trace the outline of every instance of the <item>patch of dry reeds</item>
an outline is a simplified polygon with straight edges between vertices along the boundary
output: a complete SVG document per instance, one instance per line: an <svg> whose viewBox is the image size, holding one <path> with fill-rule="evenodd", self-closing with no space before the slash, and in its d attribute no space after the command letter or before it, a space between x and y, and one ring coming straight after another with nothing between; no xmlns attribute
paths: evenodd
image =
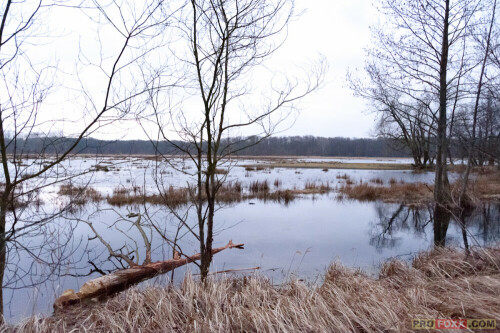
<svg viewBox="0 0 500 333"><path fill-rule="evenodd" d="M117 332L358 332L412 332L410 324L413 319L455 318L478 319L499 319L500 309L500 253L498 249L475 249L470 256L456 250L444 249L426 253L417 257L411 265L401 261L391 260L383 265L378 278L369 277L358 270L349 269L336 262L330 267L321 286L309 286L300 282L291 282L276 288L267 278L256 276L237 278L211 278L205 285L188 276L179 287L150 287L143 290L132 289L104 302L77 306L47 318L31 317L14 326L4 326L3 332L64 332L68 331Z"/></svg>
<svg viewBox="0 0 500 333"><path fill-rule="evenodd" d="M135 187L127 188L120 187L113 190L113 195L106 197L107 203L113 206L119 206L143 204L147 203L157 205L166 205L172 207L177 207L187 203L189 198L189 192L187 188L175 188L171 186L161 194L144 194L140 189Z"/></svg>
<svg viewBox="0 0 500 333"><path fill-rule="evenodd" d="M347 196L348 198L363 201L370 201L381 200L387 202L401 202L411 204L425 203L431 201L433 197L432 188L422 183L416 183L400 184L391 182L389 187L375 186L365 183L358 184L354 186L347 185L340 188L339 192Z"/></svg>
<svg viewBox="0 0 500 333"><path fill-rule="evenodd" d="M267 180L263 180L263 181L256 180L256 181L251 182L249 188L250 192L254 194L264 193L268 193L270 189L269 184Z"/></svg>
<svg viewBox="0 0 500 333"><path fill-rule="evenodd" d="M76 186L72 184L64 184L59 187L58 195L62 195L67 196L71 198L71 203L79 206L83 205L89 202L99 202L104 199L101 193L95 189L89 186Z"/></svg>

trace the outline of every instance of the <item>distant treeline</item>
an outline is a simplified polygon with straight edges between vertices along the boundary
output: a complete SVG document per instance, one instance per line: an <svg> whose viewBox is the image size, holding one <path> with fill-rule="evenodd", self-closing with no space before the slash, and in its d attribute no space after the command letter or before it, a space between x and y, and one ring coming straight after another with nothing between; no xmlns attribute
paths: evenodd
<svg viewBox="0 0 500 333"><path fill-rule="evenodd" d="M275 137L267 138L256 144L260 139L255 137L227 139L224 144L238 155L261 156L339 156L362 157L409 157L408 151L394 148L389 140L380 138L375 139L363 138L329 138L309 136L295 136L291 137ZM164 142L153 143L145 140L125 140L109 141L89 138L81 141L72 152L79 154L94 154L149 155L154 154L158 151L164 154L180 154L178 147L190 149L188 145L182 141ZM22 154L37 154L41 153L54 154L64 151L74 143L74 139L68 138L42 137L25 140L17 139L17 152L22 151Z"/></svg>

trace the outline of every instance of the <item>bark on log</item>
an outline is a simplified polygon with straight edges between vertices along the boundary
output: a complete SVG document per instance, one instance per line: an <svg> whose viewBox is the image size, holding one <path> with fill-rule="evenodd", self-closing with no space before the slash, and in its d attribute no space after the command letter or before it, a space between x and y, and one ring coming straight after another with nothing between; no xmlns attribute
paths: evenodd
<svg viewBox="0 0 500 333"><path fill-rule="evenodd" d="M78 292L71 289L64 291L62 295L55 300L54 307L55 311L60 310L70 305L78 303L98 297L110 295L125 290L131 286L156 276L170 271L174 269L200 259L201 255L199 253L192 256L180 259L172 259L165 261L156 262L140 266L136 266L126 269L117 271L110 274L102 276L87 282L82 286ZM231 240L226 246L213 249L211 254L215 254L224 250L234 248L243 249L244 244L233 244Z"/></svg>

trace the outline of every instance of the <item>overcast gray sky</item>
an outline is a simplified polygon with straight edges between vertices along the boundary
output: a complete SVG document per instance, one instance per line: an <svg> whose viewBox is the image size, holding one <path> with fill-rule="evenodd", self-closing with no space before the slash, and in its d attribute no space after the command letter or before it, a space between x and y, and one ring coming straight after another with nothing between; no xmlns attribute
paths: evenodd
<svg viewBox="0 0 500 333"><path fill-rule="evenodd" d="M364 64L364 48L368 46L370 39L370 25L376 21L376 11L369 0L296 0L297 12L305 11L302 15L290 25L288 37L284 45L273 56L267 64L271 66L275 65L292 76L301 65L318 58L319 53L327 59L329 68L325 78L325 83L320 91L306 97L300 104L300 113L294 125L278 135L309 135L331 137L339 136L348 137L369 137L374 127L374 116L366 111L367 107L364 101L354 97L346 85L346 73L348 69L362 68ZM93 46L85 48L85 39L81 39L82 35L93 35L85 29L89 19L82 15L67 15L68 11L62 8L50 24L60 35L54 43L47 44L47 52L55 52L60 66L71 68L78 59L79 46L88 53ZM145 138L143 130L132 122L110 125L97 136L101 138ZM60 97L48 101L50 112L57 110L67 119L64 123L65 129L79 124L77 118L71 119L71 114L74 113L75 103L69 93L66 102L59 102ZM97 88L104 80L88 72L83 79ZM37 44L36 53L44 54L41 46Z"/></svg>
<svg viewBox="0 0 500 333"><path fill-rule="evenodd" d="M372 114L363 111L367 110L365 102L352 96L351 91L346 87L345 78L348 69L362 68L364 64L364 48L368 46L370 39L370 33L369 26L376 20L376 11L369 0L297 0L298 10L306 10L302 17L291 25L288 40L276 57L313 57L315 52L319 52L327 58L329 65L325 86L318 93L308 97L302 104L302 110L297 121L293 127L285 132L286 135L301 135L359 137L365 137L370 136L374 123L374 118Z"/></svg>

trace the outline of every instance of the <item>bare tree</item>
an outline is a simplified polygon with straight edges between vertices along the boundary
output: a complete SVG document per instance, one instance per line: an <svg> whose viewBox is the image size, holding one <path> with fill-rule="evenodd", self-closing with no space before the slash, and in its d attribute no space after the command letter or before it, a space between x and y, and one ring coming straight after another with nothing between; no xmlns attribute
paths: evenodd
<svg viewBox="0 0 500 333"><path fill-rule="evenodd" d="M416 1L398 0L381 0L380 10L386 19L386 25L374 29L375 45L369 52L370 59L384 74L384 80L391 88L403 96L399 103L415 105L415 100L427 104L423 97L430 96L432 103L428 104L429 116L435 115L436 161L434 196L436 206L435 225L438 229L441 220L445 223L451 201L450 187L447 172L448 136L447 133L449 126L448 114L451 110L449 100L459 101L468 96L472 82L465 83L463 78L470 74L476 66L473 53L463 50L472 46L467 40L471 38L472 25L476 24L481 2L476 0L420 0ZM452 103L453 111L457 107L456 103ZM441 243L438 239L437 244Z"/></svg>
<svg viewBox="0 0 500 333"><path fill-rule="evenodd" d="M413 165L417 168L424 168L433 164L435 155L435 128L436 116L435 112L431 107L433 103L432 95L428 93L420 94L417 99L411 89L405 88L402 82L398 83L374 64L370 64L365 67L368 80L363 80L351 73L348 74L348 82L355 95L370 101L371 108L378 115L377 132L379 136L389 139L398 147L409 150L414 161Z"/></svg>
<svg viewBox="0 0 500 333"><path fill-rule="evenodd" d="M203 280L207 277L212 258L215 218L218 194L227 178L227 172L220 173L220 167L231 168L230 158L238 151L255 144L270 136L295 108L298 101L317 89L322 81L325 64L322 62L308 73L305 80L292 80L283 75L274 75L266 92L258 90L265 82L253 83L250 74L277 50L284 40L288 24L293 16L294 1L234 0L191 0L179 23L182 40L187 43L187 52L177 56L183 65L182 70L186 80L185 90L190 97L194 111L161 101L162 91L158 90L151 96L152 116L159 129L159 138L150 137L155 143L158 139L168 141L179 152L187 156L194 169L180 171L191 174L193 181L189 186L189 194L196 221L196 226L188 225L185 215L172 210L179 220L199 240L201 259L200 269ZM259 136L259 140L248 139L234 140L230 138L246 127ZM183 145L172 141L176 137L182 139ZM255 104L255 99L264 102ZM173 130L175 135L169 133Z"/></svg>
<svg viewBox="0 0 500 333"><path fill-rule="evenodd" d="M68 206L47 211L33 208L34 199L40 190L76 176L64 168L64 161L68 159L82 140L102 126L121 116L148 87L143 84L132 87L125 85L123 80L133 73L133 66L146 56L154 45L154 36L159 26L164 27L170 17L163 13L160 19L156 14L164 8L162 0L147 2L140 6L124 1L106 3L95 1L83 4L66 1L24 1L18 2L7 0L2 3L0 34L0 150L2 162L2 186L0 198L0 278L5 288L6 282L17 284L27 272L20 270L15 256L32 258L34 262L44 262L55 270L63 256L53 255L62 251L66 245L62 239L49 239L50 225ZM113 28L117 47L105 45L99 37L94 48L101 51L99 60L95 62L86 58L84 53L80 53L82 65L96 67L105 78L103 90L96 94L85 88L88 83L82 81L79 100L84 102L81 112L85 112L73 138L63 139L54 135L54 128L57 124L53 119L49 121L41 117L41 111L48 96L67 87L53 85L51 79L57 72L57 66L48 62L32 62L27 49L36 46L42 36L40 29L56 7L64 7L70 10L85 10L97 24ZM0 288L0 313L3 313L3 288ZM13 275L6 280L6 269ZM36 238L36 241L28 241L29 237ZM39 146L34 150L33 143Z"/></svg>
<svg viewBox="0 0 500 333"><path fill-rule="evenodd" d="M485 76L486 69L491 47L491 40L495 19L497 1L495 0L493 2L491 18L484 43L484 54L480 70L473 112L472 131L472 136L470 142L468 157L468 161L463 181L458 203L460 207L467 205L466 200L468 182L473 160L473 151L475 148L476 134L476 130L478 119L478 112L481 99L481 95L483 87L483 80Z"/></svg>

